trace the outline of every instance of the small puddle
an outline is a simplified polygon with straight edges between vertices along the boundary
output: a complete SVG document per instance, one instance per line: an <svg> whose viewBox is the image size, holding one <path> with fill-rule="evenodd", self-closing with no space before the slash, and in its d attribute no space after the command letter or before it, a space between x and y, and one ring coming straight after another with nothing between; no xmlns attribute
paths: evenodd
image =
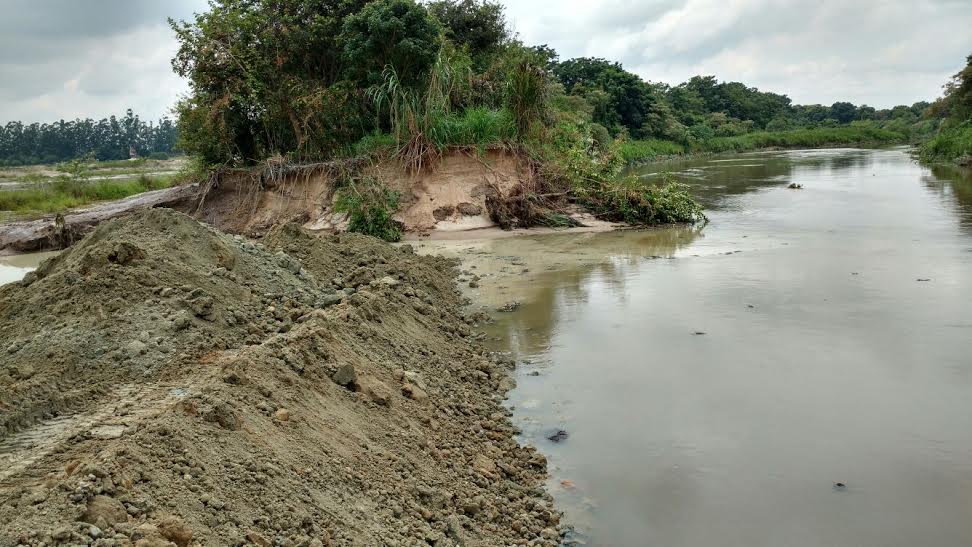
<svg viewBox="0 0 972 547"><path fill-rule="evenodd" d="M30 253L16 255L0 256L0 285L16 282L20 280L28 273L37 268L42 261L57 255L60 251L54 251L50 252Z"/></svg>

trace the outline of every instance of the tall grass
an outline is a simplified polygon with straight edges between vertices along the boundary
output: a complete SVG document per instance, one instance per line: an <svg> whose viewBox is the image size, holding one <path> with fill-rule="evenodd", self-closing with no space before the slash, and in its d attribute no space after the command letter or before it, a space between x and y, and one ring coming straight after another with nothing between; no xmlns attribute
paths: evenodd
<svg viewBox="0 0 972 547"><path fill-rule="evenodd" d="M941 162L954 161L963 158L972 157L972 122L967 122L959 126L943 130L934 137L921 146L919 151L921 160L927 162Z"/></svg>
<svg viewBox="0 0 972 547"><path fill-rule="evenodd" d="M6 191L0 191L0 210L21 214L56 213L100 201L120 199L144 192L170 187L177 183L178 177L172 176L152 177L144 175L132 179L85 182L65 177L61 177L51 182L36 187Z"/></svg>

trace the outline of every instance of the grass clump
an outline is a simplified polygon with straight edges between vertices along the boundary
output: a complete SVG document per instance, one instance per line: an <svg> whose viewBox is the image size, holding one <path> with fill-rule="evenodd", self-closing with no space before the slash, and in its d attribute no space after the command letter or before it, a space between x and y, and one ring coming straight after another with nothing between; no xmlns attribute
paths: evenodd
<svg viewBox="0 0 972 547"><path fill-rule="evenodd" d="M348 231L368 235L391 242L395 242L401 240L402 230L400 224L391 217L397 209L400 196L378 180L371 178L365 178L360 180L349 182L339 190L337 199L335 203L335 210L347 213L349 218Z"/></svg>
<svg viewBox="0 0 972 547"><path fill-rule="evenodd" d="M972 120L956 127L944 129L920 147L919 152L920 159L925 162L948 162L953 161L972 166Z"/></svg>

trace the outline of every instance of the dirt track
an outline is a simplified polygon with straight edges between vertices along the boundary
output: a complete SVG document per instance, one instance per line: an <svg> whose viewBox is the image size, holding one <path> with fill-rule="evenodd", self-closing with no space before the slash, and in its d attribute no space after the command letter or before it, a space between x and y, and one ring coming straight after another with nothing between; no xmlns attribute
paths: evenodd
<svg viewBox="0 0 972 547"><path fill-rule="evenodd" d="M500 398L512 385L504 359L487 355L470 340L476 323L462 315L453 262L352 235L312 238L293 226L275 230L262 245L221 234L178 213L156 208L104 223L82 242L45 264L21 283L0 288L0 463L0 545L462 545L557 545L559 517L542 487L546 460L534 450L518 446Z"/></svg>

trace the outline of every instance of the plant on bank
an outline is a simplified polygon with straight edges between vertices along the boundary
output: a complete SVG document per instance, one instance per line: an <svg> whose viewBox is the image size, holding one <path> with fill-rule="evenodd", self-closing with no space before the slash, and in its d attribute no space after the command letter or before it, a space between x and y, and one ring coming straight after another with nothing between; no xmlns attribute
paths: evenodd
<svg viewBox="0 0 972 547"><path fill-rule="evenodd" d="M335 211L347 213L349 221L348 231L372 236L391 242L400 241L402 233L400 224L392 218L399 205L399 195L373 177L350 181L339 190L335 206Z"/></svg>

